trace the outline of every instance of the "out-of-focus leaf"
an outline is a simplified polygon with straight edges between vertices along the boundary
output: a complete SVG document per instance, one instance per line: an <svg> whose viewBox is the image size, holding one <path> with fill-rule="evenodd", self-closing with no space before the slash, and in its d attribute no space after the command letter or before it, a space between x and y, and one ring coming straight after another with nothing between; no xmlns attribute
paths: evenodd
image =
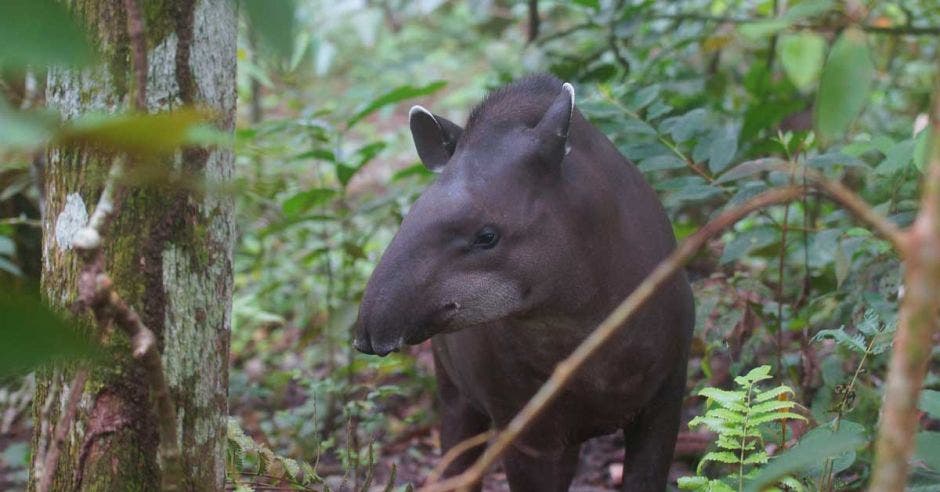
<svg viewBox="0 0 940 492"><path fill-rule="evenodd" d="M282 210L285 215L291 217L307 211L314 207L324 203L337 193L335 190L327 188L317 188L297 193L283 202L282 206Z"/></svg>
<svg viewBox="0 0 940 492"><path fill-rule="evenodd" d="M922 431L916 435L916 449L915 458L922 461L935 471L940 471L940 432Z"/></svg>
<svg viewBox="0 0 940 492"><path fill-rule="evenodd" d="M52 0L3 0L0 4L0 66L10 68L23 68L31 66L59 65L76 67L91 63L95 57L87 35L69 12L64 2Z"/></svg>
<svg viewBox="0 0 940 492"><path fill-rule="evenodd" d="M836 247L834 255L835 265L835 271L837 283L837 287L841 287L847 277L851 267L850 259L846 253L842 241L838 241Z"/></svg>
<svg viewBox="0 0 940 492"><path fill-rule="evenodd" d="M760 21L742 24L738 30L741 35L753 41L757 41L763 38L777 33L787 28L802 19L809 17L817 16L831 9L833 2L830 0L806 0L795 5L778 18L762 20Z"/></svg>
<svg viewBox="0 0 940 492"><path fill-rule="evenodd" d="M786 164L785 160L778 158L770 157L744 162L734 167L723 174L714 183L719 184L733 181L752 176L755 174L776 169Z"/></svg>
<svg viewBox="0 0 940 492"><path fill-rule="evenodd" d="M802 441L792 448L774 458L754 479L747 483L745 492L756 492L777 481L782 477L819 465L829 458L851 452L866 443L866 437L860 430L861 426L854 426L842 425L838 431L819 432L819 439L813 439L811 443L806 443Z"/></svg>
<svg viewBox="0 0 940 492"><path fill-rule="evenodd" d="M887 151L885 158L875 169L876 173L883 176L892 175L902 170L910 165L913 161L915 146L915 140L909 139L897 143Z"/></svg>
<svg viewBox="0 0 940 492"><path fill-rule="evenodd" d="M644 159L638 164L638 168L642 171L647 172L672 169L677 169L686 167L686 163L677 156L671 153L654 156Z"/></svg>
<svg viewBox="0 0 940 492"><path fill-rule="evenodd" d="M787 75L797 88L806 92L816 81L823 66L826 44L825 39L820 35L809 32L803 32L798 34L782 36L779 41L778 48L781 63Z"/></svg>
<svg viewBox="0 0 940 492"><path fill-rule="evenodd" d="M76 328L51 311L37 296L24 293L18 290L6 288L0 291L0 340L0 376L26 373L45 363L70 359L89 357L95 354L94 345L78 333Z"/></svg>
<svg viewBox="0 0 940 492"><path fill-rule="evenodd" d="M188 143L191 129L205 121L204 116L198 111L190 109L184 109L176 111L153 114L123 114L114 116L95 114L82 117L64 129L57 138L60 144L87 144L96 145L114 151L120 151L142 155L155 155L171 152Z"/></svg>
<svg viewBox="0 0 940 492"><path fill-rule="evenodd" d="M718 131L712 133L712 137L708 143L707 152L709 167L714 173L719 173L725 169L734 157L737 151L737 137L736 133L728 131Z"/></svg>
<svg viewBox="0 0 940 492"><path fill-rule="evenodd" d="M815 107L815 122L818 134L823 141L832 141L842 136L862 110L868 98L874 74L874 67L870 54L865 33L855 28L848 28L840 36L832 48L822 74Z"/></svg>
<svg viewBox="0 0 940 492"><path fill-rule="evenodd" d="M378 141L367 144L356 151L356 162L352 164L336 163L336 169L337 177L341 184L345 187L356 173L366 164L370 161L388 145L384 142Z"/></svg>
<svg viewBox="0 0 940 492"><path fill-rule="evenodd" d="M599 0L573 0L573 3L586 7L594 9L599 9L600 5Z"/></svg>
<svg viewBox="0 0 940 492"><path fill-rule="evenodd" d="M19 111L9 107L6 102L0 97L0 147L8 149L31 149L39 147L51 138L56 122L55 118L48 113Z"/></svg>
<svg viewBox="0 0 940 492"><path fill-rule="evenodd" d="M779 241L779 236L776 230L770 227L761 227L746 231L736 235L725 247L720 258L720 262L722 265L736 261L751 251L763 248Z"/></svg>
<svg viewBox="0 0 940 492"><path fill-rule="evenodd" d="M398 171L393 174L391 178L393 182L401 180L410 176L416 176L429 177L434 175L427 167L420 163L418 163Z"/></svg>
<svg viewBox="0 0 940 492"><path fill-rule="evenodd" d="M279 57L284 60L289 60L294 47L295 27L295 5L294 0L240 0L241 7L253 29L257 32L264 44L268 47Z"/></svg>
<svg viewBox="0 0 940 492"><path fill-rule="evenodd" d="M921 393L918 408L927 413L933 418L940 418L940 391L930 390L923 390Z"/></svg>
<svg viewBox="0 0 940 492"><path fill-rule="evenodd" d="M373 100L355 115L347 121L347 127L351 127L367 116L381 108L407 99L428 95L438 91L446 85L446 81L438 81L422 86L405 85L397 87Z"/></svg>

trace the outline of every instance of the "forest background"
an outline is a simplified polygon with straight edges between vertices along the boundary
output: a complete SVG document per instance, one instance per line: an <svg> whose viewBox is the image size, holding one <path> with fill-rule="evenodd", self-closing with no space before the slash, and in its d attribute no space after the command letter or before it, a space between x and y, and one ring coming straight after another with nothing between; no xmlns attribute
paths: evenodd
<svg viewBox="0 0 940 492"><path fill-rule="evenodd" d="M147 246L127 241L170 192L199 197L207 221L172 225L193 242L193 263L220 277L220 310L200 315L231 324L230 338L178 338L192 373L211 374L218 467L205 466L225 487L256 490L402 490L424 484L439 458L430 348L425 344L380 359L355 353L350 329L365 282L409 205L433 177L418 162L407 130L407 107L418 103L459 122L488 90L531 72L549 72L576 85L579 109L638 166L664 202L679 239L776 186L801 187L800 194L745 217L708 240L688 264L698 307L684 419L670 480L696 476L682 486L701 490L739 490L759 482L810 490L862 490L871 483L893 343L912 318L899 317L900 299L911 292L912 275L900 261L914 257L910 243L897 238L928 209L924 181L940 150L931 151L931 101L938 81L940 6L934 0L339 0L158 2L141 0L136 32L132 7L139 2L12 0L0 16L0 489L43 488L39 479L77 373L87 395L79 401L79 424L65 437L55 483L89 484L79 434L93 424L90 394L124 376L147 380L149 369L119 375L100 369L129 344L123 333L109 335L103 351L89 339L100 313L93 295L84 300L97 318L73 308L82 299L80 278L93 261L79 260L78 251L105 252L116 288L146 320L149 286L123 258ZM914 321L912 432L917 434L902 452L909 490L937 490L940 486L940 355L935 303L919 332ZM102 188L117 183L142 208L119 207L112 221L113 243L55 253L64 210L74 202L56 184L80 184L88 214L94 217ZM186 83L167 89L171 101L136 100L142 73L150 97L157 98L162 70L180 81L178 59L160 55L165 35L182 52L180 13L190 12L196 47L204 35L210 48L233 58L207 59L224 93L229 83L234 98L212 98L196 69L195 98L188 99ZM741 426L734 416L700 420L771 366L761 386L783 416L745 432L735 449L716 437ZM621 457L616 436L594 442L584 451L575 490L610 490L617 487ZM125 162L119 179L108 179L114 168L89 164L85 152ZM195 149L206 149L198 180L183 172ZM164 358L172 397L185 400L171 360ZM907 261L940 286L936 264ZM72 76L111 70L106 84ZM159 350L171 345L171 332L157 330ZM487 479L487 489L505 487L499 471ZM141 456L158 477L156 456ZM136 71L140 52L151 70Z"/></svg>

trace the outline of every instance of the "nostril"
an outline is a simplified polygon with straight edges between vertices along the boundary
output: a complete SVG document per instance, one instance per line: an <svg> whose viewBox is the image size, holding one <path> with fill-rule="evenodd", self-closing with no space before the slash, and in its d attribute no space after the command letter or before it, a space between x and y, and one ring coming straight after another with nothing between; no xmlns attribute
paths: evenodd
<svg viewBox="0 0 940 492"><path fill-rule="evenodd" d="M444 307L445 310L450 311L455 311L460 309L460 304L456 302L447 303Z"/></svg>
<svg viewBox="0 0 940 492"><path fill-rule="evenodd" d="M374 355L376 354L373 348L370 340L368 334L364 333L356 337L353 342L354 347L359 351L365 354Z"/></svg>

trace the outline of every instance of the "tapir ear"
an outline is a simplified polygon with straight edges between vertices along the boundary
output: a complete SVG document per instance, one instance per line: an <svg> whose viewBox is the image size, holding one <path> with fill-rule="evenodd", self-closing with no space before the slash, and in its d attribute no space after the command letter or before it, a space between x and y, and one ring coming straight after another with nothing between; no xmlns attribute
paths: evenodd
<svg viewBox="0 0 940 492"><path fill-rule="evenodd" d="M544 145L543 150L545 157L554 162L560 163L567 152L567 140L575 102L574 87L569 83L564 83L560 92L549 107L534 130Z"/></svg>
<svg viewBox="0 0 940 492"><path fill-rule="evenodd" d="M434 114L420 106L413 106L409 112L410 128L419 157L427 168L434 172L440 172L453 154L458 140L462 132L462 128L456 124L440 116Z"/></svg>

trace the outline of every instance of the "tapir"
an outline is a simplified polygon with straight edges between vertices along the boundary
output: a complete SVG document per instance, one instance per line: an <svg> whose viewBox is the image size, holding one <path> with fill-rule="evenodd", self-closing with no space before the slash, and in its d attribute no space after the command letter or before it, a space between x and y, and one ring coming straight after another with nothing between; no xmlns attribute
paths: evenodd
<svg viewBox="0 0 940 492"><path fill-rule="evenodd" d="M354 346L361 352L383 356L404 346L431 339L441 415L441 442L443 451L494 426L502 429L549 377L556 365L575 349L620 302L675 248L675 236L660 202L637 168L576 108L573 86L548 75L530 75L490 93L471 113L462 127L417 105L410 110L410 128L420 161L437 176L411 207L367 283L359 309ZM567 491L576 471L581 443L590 438L622 430L625 449L623 491L663 491L665 487L680 422L694 309L690 286L682 271L665 284L575 376L562 393L504 455L503 463L511 491ZM465 470L483 451L482 445L456 459L444 474L453 475Z"/></svg>

